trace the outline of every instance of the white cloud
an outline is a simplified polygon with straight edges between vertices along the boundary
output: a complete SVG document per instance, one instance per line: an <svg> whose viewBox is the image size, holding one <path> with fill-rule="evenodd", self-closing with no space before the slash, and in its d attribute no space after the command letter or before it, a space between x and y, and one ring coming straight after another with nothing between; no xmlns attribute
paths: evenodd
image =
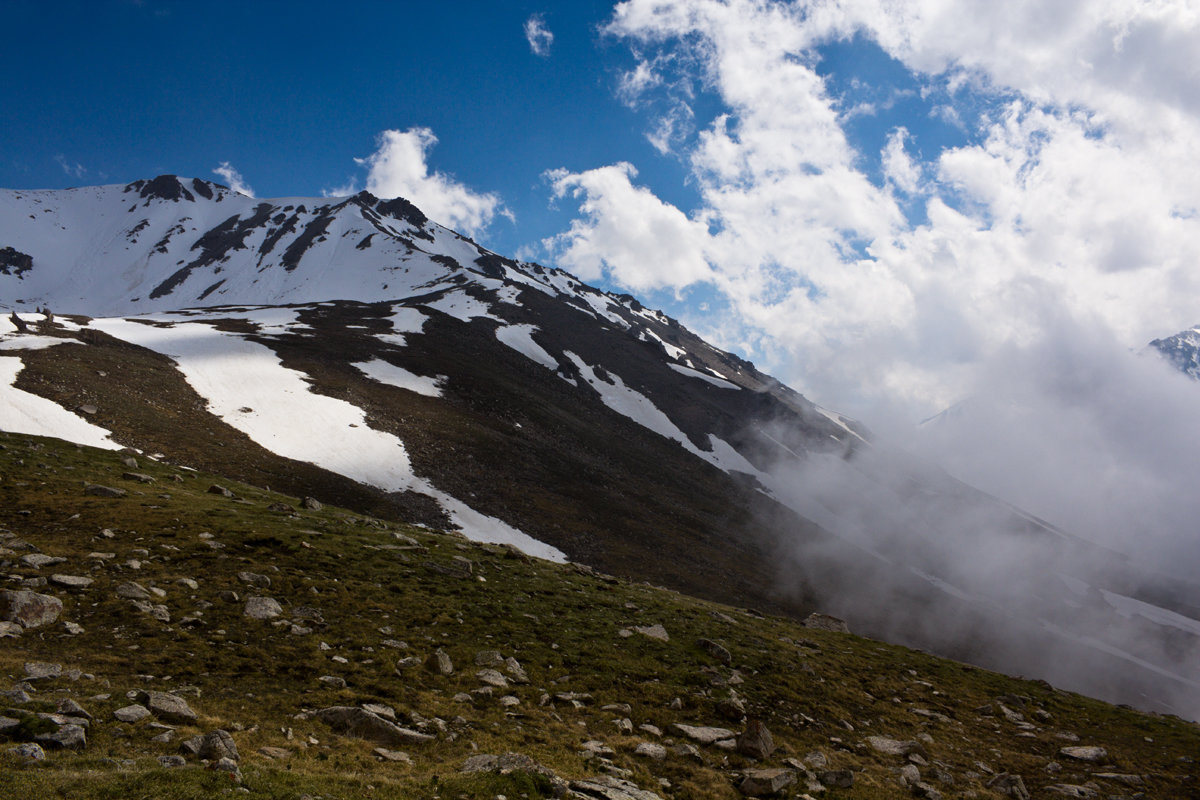
<svg viewBox="0 0 1200 800"><path fill-rule="evenodd" d="M223 161L213 172L223 178L232 190L252 198L255 197L254 191L245 181L242 175L227 161Z"/></svg>
<svg viewBox="0 0 1200 800"><path fill-rule="evenodd" d="M447 174L429 170L426 160L427 152L439 141L429 128L415 127L404 131L386 130L377 137L377 150L369 156L354 161L367 169L366 189L380 198L404 197L412 202L434 221L473 236L485 230L497 214L512 219L512 215L503 205L499 196L493 193L477 193Z"/></svg>
<svg viewBox="0 0 1200 800"><path fill-rule="evenodd" d="M73 163L69 162L63 154L55 154L54 159L66 174L77 179L82 178L87 172L86 168L81 164L77 162Z"/></svg>
<svg viewBox="0 0 1200 800"><path fill-rule="evenodd" d="M662 201L645 188L632 185L637 172L627 162L575 174L558 169L546 174L556 198L570 196L578 199L583 217L574 221L569 230L542 242L558 263L586 280L595 280L607 274L620 283L634 289L645 290L666 286L679 287L711 277L703 251L705 232L703 225L688 218L676 208Z"/></svg>
<svg viewBox="0 0 1200 800"><path fill-rule="evenodd" d="M908 132L903 126L893 130L889 136L882 157L883 172L887 180L903 192L913 194L919 190L921 181L921 170L919 165L913 161L905 149L905 141L908 137Z"/></svg>
<svg viewBox="0 0 1200 800"><path fill-rule="evenodd" d="M532 52L536 55L542 57L548 57L554 40L554 35L546 26L543 16L539 14L532 14L524 24L524 33Z"/></svg>

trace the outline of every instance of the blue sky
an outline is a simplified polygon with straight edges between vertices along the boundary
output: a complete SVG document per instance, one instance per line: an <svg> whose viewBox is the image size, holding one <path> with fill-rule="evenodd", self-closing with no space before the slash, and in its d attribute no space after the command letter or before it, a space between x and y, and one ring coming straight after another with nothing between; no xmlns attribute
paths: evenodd
<svg viewBox="0 0 1200 800"><path fill-rule="evenodd" d="M552 264L666 310L717 344L746 356L824 405L851 414L1035 513L1085 529L1118 519L1153 531L1146 508L1170 508L1200 467L1200 428L1185 401L1155 414L1175 377L1130 365L1146 342L1200 323L1200 9L1190 0L639 0L620 2L185 2L173 0L7 0L0 5L1 186L45 189L127 181L168 173L219 179L265 198L369 189L382 196L406 195L430 215L502 253ZM972 396L980 398L970 436L914 437L915 422ZM1160 515L1164 529L1176 530L1186 511Z"/></svg>

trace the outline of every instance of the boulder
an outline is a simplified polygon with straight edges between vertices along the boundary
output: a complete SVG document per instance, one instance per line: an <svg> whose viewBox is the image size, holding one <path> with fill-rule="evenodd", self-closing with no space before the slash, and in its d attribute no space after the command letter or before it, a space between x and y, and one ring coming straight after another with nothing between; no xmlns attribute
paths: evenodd
<svg viewBox="0 0 1200 800"><path fill-rule="evenodd" d="M259 588L269 588L271 585L271 580L269 576L246 571L241 571L237 573L238 579L244 583Z"/></svg>
<svg viewBox="0 0 1200 800"><path fill-rule="evenodd" d="M84 495L109 498L121 498L128 494L125 489L111 487L93 484L87 484L84 489Z"/></svg>
<svg viewBox="0 0 1200 800"><path fill-rule="evenodd" d="M914 753L923 757L928 757L925 748L919 741L912 740L902 741L880 736L869 736L866 741L876 752L887 755L906 757Z"/></svg>
<svg viewBox="0 0 1200 800"><path fill-rule="evenodd" d="M785 768L776 768L774 769L761 769L747 770L738 789L744 795L750 797L769 797L777 794L796 781L796 771Z"/></svg>
<svg viewBox="0 0 1200 800"><path fill-rule="evenodd" d="M673 723L670 727L671 731L703 744L713 744L719 741L734 739L736 735L733 731L727 729L715 727L695 726L677 723Z"/></svg>
<svg viewBox="0 0 1200 800"><path fill-rule="evenodd" d="M86 748L86 732L82 726L74 724L61 725L55 732L39 734L34 737L36 742L44 746L60 749L82 750Z"/></svg>
<svg viewBox="0 0 1200 800"><path fill-rule="evenodd" d="M653 792L647 791L628 781L611 776L603 776L570 782L569 786L572 791L586 798L597 798L601 800L662 800L661 796Z"/></svg>
<svg viewBox="0 0 1200 800"><path fill-rule="evenodd" d="M736 751L751 758L762 760L768 757L776 750L772 735L763 722L759 720L750 720L747 724L746 730L739 736L736 742Z"/></svg>
<svg viewBox="0 0 1200 800"><path fill-rule="evenodd" d="M228 758L236 762L240 760L239 753L232 737L228 732L222 729L216 729L203 736L198 749L199 758L210 760L216 760Z"/></svg>
<svg viewBox="0 0 1200 800"><path fill-rule="evenodd" d="M1030 800L1031 795L1025 785L1022 776L1008 773L1002 773L992 777L986 784L986 788L990 789L1015 800Z"/></svg>
<svg viewBox="0 0 1200 800"><path fill-rule="evenodd" d="M25 675L25 680L41 680L58 678L62 676L63 672L63 668L61 664L45 662L26 662L23 667Z"/></svg>
<svg viewBox="0 0 1200 800"><path fill-rule="evenodd" d="M645 626L635 627L634 631L646 637L665 642L669 642L669 635L664 626L660 622L650 626Z"/></svg>
<svg viewBox="0 0 1200 800"><path fill-rule="evenodd" d="M63 604L58 598L25 590L0 590L0 619L8 622L15 623L25 629L33 628L54 623L62 612Z"/></svg>
<svg viewBox="0 0 1200 800"><path fill-rule="evenodd" d="M432 741L437 737L401 727L377 715L358 707L342 706L324 708L316 712L316 717L339 733L376 742L386 746L419 744Z"/></svg>
<svg viewBox="0 0 1200 800"><path fill-rule="evenodd" d="M659 761L666 759L667 752L665 747L656 743L646 742L642 742L637 745L634 752L637 755Z"/></svg>
<svg viewBox="0 0 1200 800"><path fill-rule="evenodd" d="M496 668L504 665L505 661L500 651L496 650L482 650L475 653L474 661L476 666Z"/></svg>
<svg viewBox="0 0 1200 800"><path fill-rule="evenodd" d="M14 622L6 621L0 621L0 638L15 638L20 636L24 630L22 626Z"/></svg>
<svg viewBox="0 0 1200 800"><path fill-rule="evenodd" d="M6 751L9 756L26 762L41 761L46 758L43 748L38 743L24 743L14 747L10 748Z"/></svg>
<svg viewBox="0 0 1200 800"><path fill-rule="evenodd" d="M197 716L184 699L174 694L152 690L139 692L137 698L155 717L169 723L187 724L197 721Z"/></svg>
<svg viewBox="0 0 1200 800"><path fill-rule="evenodd" d="M724 665L729 666L732 662L732 656L729 650L722 645L714 641L704 638L699 638L696 643L699 648Z"/></svg>
<svg viewBox="0 0 1200 800"><path fill-rule="evenodd" d="M1091 763L1100 763L1108 760L1108 754L1104 747L1097 746L1073 746L1069 747L1064 747L1059 750L1059 754L1065 757L1080 761Z"/></svg>
<svg viewBox="0 0 1200 800"><path fill-rule="evenodd" d="M270 597L256 596L247 599L244 609L244 616L254 619L263 620L272 619L282 615L283 609L279 602Z"/></svg>
<svg viewBox="0 0 1200 800"><path fill-rule="evenodd" d="M136 582L124 582L116 586L115 591L117 596L125 599L136 600L149 600L151 596L150 592Z"/></svg>
<svg viewBox="0 0 1200 800"><path fill-rule="evenodd" d="M514 683L523 684L529 683L528 675L520 663L515 658L510 656L504 660L504 667L510 678Z"/></svg>
<svg viewBox="0 0 1200 800"><path fill-rule="evenodd" d="M453 674L454 670L453 664L449 656L443 650L439 648L425 660L425 665L426 669L436 674L447 676Z"/></svg>
<svg viewBox="0 0 1200 800"><path fill-rule="evenodd" d="M49 581L53 585L70 590L81 590L86 588L94 582L93 578L82 576L77 576L62 574L54 574L50 576Z"/></svg>
<svg viewBox="0 0 1200 800"><path fill-rule="evenodd" d="M508 681L501 673L493 669L483 669L478 671L476 675L479 680L485 684L498 688L508 688Z"/></svg>
<svg viewBox="0 0 1200 800"><path fill-rule="evenodd" d="M814 612L807 617L802 623L804 627L821 630L843 633L850 633L849 627L845 621L830 615Z"/></svg>

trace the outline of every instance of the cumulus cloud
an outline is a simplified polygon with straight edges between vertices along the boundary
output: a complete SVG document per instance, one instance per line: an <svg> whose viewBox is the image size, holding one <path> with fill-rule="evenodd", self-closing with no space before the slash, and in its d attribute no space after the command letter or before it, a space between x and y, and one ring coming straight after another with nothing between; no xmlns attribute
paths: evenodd
<svg viewBox="0 0 1200 800"><path fill-rule="evenodd" d="M638 290L685 286L712 276L703 252L705 233L703 224L688 218L678 209L662 201L645 188L632 184L637 171L627 162L579 173L557 170L547 173L555 198L570 196L579 200L582 218L574 220L569 230L542 242L558 262L584 279L595 280L607 274L619 283Z"/></svg>
<svg viewBox="0 0 1200 800"><path fill-rule="evenodd" d="M223 179L232 190L252 198L255 197L254 191L246 182L241 174L227 161L223 161L219 166L212 171Z"/></svg>
<svg viewBox="0 0 1200 800"><path fill-rule="evenodd" d="M554 40L554 34L547 28L542 14L532 14L524 24L524 33L531 50L536 55L542 57L548 57Z"/></svg>
<svg viewBox="0 0 1200 800"><path fill-rule="evenodd" d="M438 171L430 172L427 162L427 153L439 141L429 128L415 127L404 131L387 130L378 135L376 152L354 161L367 169L366 189L380 198L404 197L415 204L434 221L473 236L485 230L497 215L512 217L497 194L476 192L450 176Z"/></svg>

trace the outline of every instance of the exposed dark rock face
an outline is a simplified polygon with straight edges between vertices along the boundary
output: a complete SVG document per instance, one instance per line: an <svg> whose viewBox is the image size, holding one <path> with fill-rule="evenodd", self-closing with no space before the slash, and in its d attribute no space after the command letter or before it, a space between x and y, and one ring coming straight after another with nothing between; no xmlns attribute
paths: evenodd
<svg viewBox="0 0 1200 800"><path fill-rule="evenodd" d="M8 246L0 249L0 274L21 277L33 267L33 257Z"/></svg>

